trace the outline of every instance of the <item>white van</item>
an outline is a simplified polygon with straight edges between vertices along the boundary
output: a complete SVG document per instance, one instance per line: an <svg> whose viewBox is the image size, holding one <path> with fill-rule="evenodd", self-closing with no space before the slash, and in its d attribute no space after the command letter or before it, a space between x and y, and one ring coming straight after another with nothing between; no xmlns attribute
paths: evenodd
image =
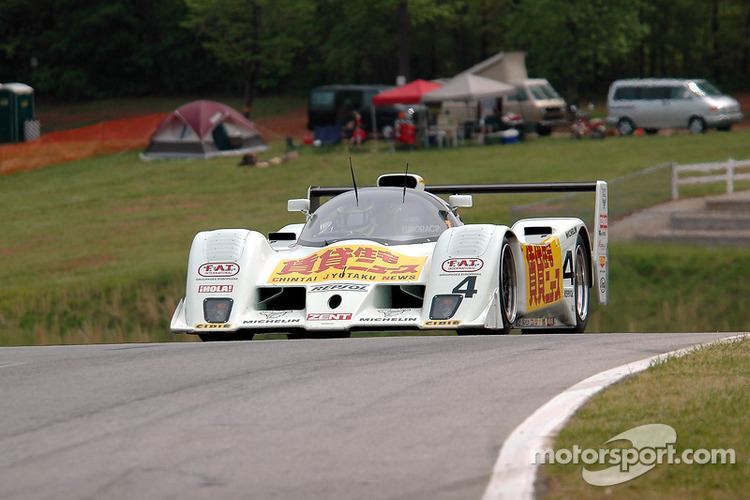
<svg viewBox="0 0 750 500"><path fill-rule="evenodd" d="M649 133L653 133L662 128L686 128L693 133L704 133L708 127L723 130L729 130L733 124L743 119L739 104L735 99L723 94L708 81L700 79L629 79L616 81L611 84L608 95L608 124L616 126L621 135L631 135L636 128L643 128Z"/></svg>

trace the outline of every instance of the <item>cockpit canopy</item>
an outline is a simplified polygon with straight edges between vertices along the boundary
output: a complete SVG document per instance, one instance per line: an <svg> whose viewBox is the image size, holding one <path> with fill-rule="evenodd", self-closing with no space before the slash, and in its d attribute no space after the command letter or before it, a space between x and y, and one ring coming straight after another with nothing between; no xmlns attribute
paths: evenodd
<svg viewBox="0 0 750 500"><path fill-rule="evenodd" d="M353 190L339 195L322 205L310 218L304 227L298 240L299 244L309 246L324 246L341 240L364 239L387 245L417 244L436 241L445 229L463 224L442 200L431 194L411 189L404 190L398 187L378 187L358 189L358 204Z"/></svg>

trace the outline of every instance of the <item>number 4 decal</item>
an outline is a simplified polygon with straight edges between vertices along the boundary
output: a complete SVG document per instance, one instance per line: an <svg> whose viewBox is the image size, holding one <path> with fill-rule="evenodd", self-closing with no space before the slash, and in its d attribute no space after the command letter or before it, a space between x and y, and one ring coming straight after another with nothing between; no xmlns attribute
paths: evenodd
<svg viewBox="0 0 750 500"><path fill-rule="evenodd" d="M479 291L475 287L477 276L469 276L460 282L452 291L452 293L457 294L461 294L465 296L465 298L469 299ZM465 289L461 288L465 285Z"/></svg>
<svg viewBox="0 0 750 500"><path fill-rule="evenodd" d="M572 250L567 250L563 264L563 279L569 279L574 283L575 275L573 269Z"/></svg>

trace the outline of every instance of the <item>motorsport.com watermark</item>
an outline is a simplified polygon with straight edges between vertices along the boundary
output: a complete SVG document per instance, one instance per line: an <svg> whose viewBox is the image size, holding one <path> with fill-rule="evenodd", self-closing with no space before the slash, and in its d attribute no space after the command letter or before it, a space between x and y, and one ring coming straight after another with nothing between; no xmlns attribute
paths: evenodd
<svg viewBox="0 0 750 500"><path fill-rule="evenodd" d="M689 448L679 451L675 447L677 436L675 429L666 424L648 424L630 429L607 440L603 445L619 441L628 441L631 446L620 448L581 448L575 444L573 448L547 449L535 452L534 464L566 464L583 465L582 474L584 481L595 486L610 486L626 482L642 475L661 464L678 465L735 464L736 454L734 449L693 449ZM610 466L599 470L590 470L584 466Z"/></svg>

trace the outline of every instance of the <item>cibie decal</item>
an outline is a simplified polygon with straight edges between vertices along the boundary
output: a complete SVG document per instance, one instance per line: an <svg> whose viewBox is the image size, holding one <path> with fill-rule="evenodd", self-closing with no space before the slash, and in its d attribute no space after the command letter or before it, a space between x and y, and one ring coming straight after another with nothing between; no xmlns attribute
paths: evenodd
<svg viewBox="0 0 750 500"><path fill-rule="evenodd" d="M231 328L231 324L202 323L204 324L198 324L194 327L197 329L227 329Z"/></svg>
<svg viewBox="0 0 750 500"><path fill-rule="evenodd" d="M353 314L349 313L307 313L307 321L328 321L347 320L351 320Z"/></svg>
<svg viewBox="0 0 750 500"><path fill-rule="evenodd" d="M237 275L240 271L240 267L238 264L230 262L217 262L213 263L206 263L200 266L198 270L198 275L205 277L228 277Z"/></svg>
<svg viewBox="0 0 750 500"><path fill-rule="evenodd" d="M441 268L444 272L457 273L476 272L482 269L484 263L482 259L476 258L453 258L443 261Z"/></svg>
<svg viewBox="0 0 750 500"><path fill-rule="evenodd" d="M428 320L430 321L425 321L424 325L427 326L456 326L460 324L462 322L459 320Z"/></svg>
<svg viewBox="0 0 750 500"><path fill-rule="evenodd" d="M309 293L324 292L334 291L347 292L365 292L369 289L369 285L360 283L332 283L334 284L318 285L312 286L308 291Z"/></svg>
<svg viewBox="0 0 750 500"><path fill-rule="evenodd" d="M233 285L200 285L198 288L198 293L231 293L233 290Z"/></svg>
<svg viewBox="0 0 750 500"><path fill-rule="evenodd" d="M527 310L532 311L556 302L562 299L562 263L560 243L556 237L541 245L522 245L528 281L527 294Z"/></svg>
<svg viewBox="0 0 750 500"><path fill-rule="evenodd" d="M310 283L334 280L343 280L373 282L396 281L417 281L421 273L426 257L414 257L398 253L384 247L364 245L330 247L303 258L283 260L278 264L268 279L268 283Z"/></svg>

